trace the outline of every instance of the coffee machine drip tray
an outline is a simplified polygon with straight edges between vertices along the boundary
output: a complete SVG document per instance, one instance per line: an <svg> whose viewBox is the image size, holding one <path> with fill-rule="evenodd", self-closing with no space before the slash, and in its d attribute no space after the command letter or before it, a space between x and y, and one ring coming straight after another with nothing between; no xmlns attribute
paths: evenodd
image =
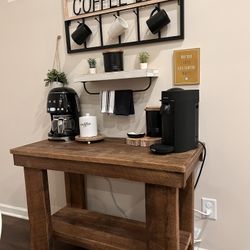
<svg viewBox="0 0 250 250"><path fill-rule="evenodd" d="M53 136L48 135L48 140L59 141L64 141L65 142L74 140L74 136L57 136L53 135Z"/></svg>

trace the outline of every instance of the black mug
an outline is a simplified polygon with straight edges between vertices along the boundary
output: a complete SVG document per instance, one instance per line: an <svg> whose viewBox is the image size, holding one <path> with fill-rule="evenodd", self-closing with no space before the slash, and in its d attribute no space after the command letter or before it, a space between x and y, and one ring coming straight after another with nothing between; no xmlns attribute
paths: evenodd
<svg viewBox="0 0 250 250"><path fill-rule="evenodd" d="M170 19L165 10L157 7L155 7L155 9L151 12L150 17L146 22L148 26L148 27L153 34L159 33L161 29L169 23L170 23ZM158 12L155 14L153 13Z"/></svg>
<svg viewBox="0 0 250 250"><path fill-rule="evenodd" d="M92 33L91 29L85 24L84 23L80 23L77 28L72 34L71 36L74 42L79 45L82 45Z"/></svg>

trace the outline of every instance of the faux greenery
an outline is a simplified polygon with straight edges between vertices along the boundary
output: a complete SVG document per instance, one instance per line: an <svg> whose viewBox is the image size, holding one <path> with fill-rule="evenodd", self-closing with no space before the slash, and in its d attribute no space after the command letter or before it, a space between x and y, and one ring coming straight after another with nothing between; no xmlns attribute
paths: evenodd
<svg viewBox="0 0 250 250"><path fill-rule="evenodd" d="M96 59L94 58L89 58L88 61L90 69L91 68L95 68L96 66Z"/></svg>
<svg viewBox="0 0 250 250"><path fill-rule="evenodd" d="M141 52L139 54L139 59L140 63L147 63L149 58L149 53L145 51Z"/></svg>
<svg viewBox="0 0 250 250"><path fill-rule="evenodd" d="M66 76L64 72L60 72L55 69L51 69L53 70L48 70L47 77L48 78L44 79L45 83L45 86L49 86L51 83L55 82L59 82L63 84L63 86L68 84L68 82Z"/></svg>

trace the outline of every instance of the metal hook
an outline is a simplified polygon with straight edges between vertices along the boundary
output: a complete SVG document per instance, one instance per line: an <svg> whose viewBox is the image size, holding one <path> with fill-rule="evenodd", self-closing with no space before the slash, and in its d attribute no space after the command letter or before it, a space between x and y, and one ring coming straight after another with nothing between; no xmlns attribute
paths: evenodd
<svg viewBox="0 0 250 250"><path fill-rule="evenodd" d="M115 14L112 15L116 18L117 18L117 15Z"/></svg>
<svg viewBox="0 0 250 250"><path fill-rule="evenodd" d="M133 10L133 12L137 17L138 13L138 9L137 11Z"/></svg>
<svg viewBox="0 0 250 250"><path fill-rule="evenodd" d="M96 18L94 18L97 22L101 23L100 19Z"/></svg>

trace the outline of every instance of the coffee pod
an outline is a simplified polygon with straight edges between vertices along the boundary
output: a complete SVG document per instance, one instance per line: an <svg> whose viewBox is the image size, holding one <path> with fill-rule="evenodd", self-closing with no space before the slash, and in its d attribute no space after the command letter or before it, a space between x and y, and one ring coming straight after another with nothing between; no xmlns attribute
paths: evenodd
<svg viewBox="0 0 250 250"><path fill-rule="evenodd" d="M96 116L92 116L88 113L85 114L87 115L79 117L80 135L80 137L92 137L97 136L97 121Z"/></svg>

